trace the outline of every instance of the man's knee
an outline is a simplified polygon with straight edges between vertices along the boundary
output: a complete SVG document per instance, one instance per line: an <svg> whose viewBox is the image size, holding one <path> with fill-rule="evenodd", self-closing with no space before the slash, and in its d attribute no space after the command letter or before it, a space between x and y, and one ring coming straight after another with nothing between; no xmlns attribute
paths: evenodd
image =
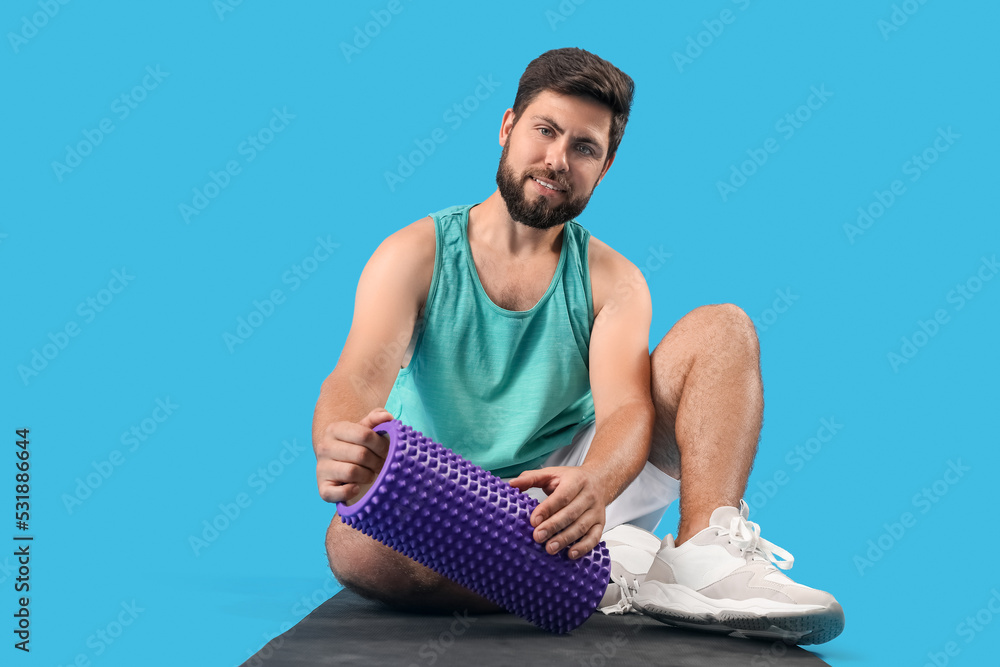
<svg viewBox="0 0 1000 667"><path fill-rule="evenodd" d="M349 538L344 531L351 529L340 521L339 516L335 515L326 532L325 543L329 566L336 579L343 585L349 588L360 565L357 561L354 552L349 543Z"/></svg>
<svg viewBox="0 0 1000 667"><path fill-rule="evenodd" d="M383 545L342 523L339 516L335 515L326 533L326 549L330 568L339 583L358 594L369 599L375 599L385 602L390 595L404 593L407 582L387 571L384 555L380 552Z"/></svg>
<svg viewBox="0 0 1000 667"><path fill-rule="evenodd" d="M724 303L699 306L687 315L698 319L700 326L731 333L756 336L755 328L752 320L743 309L733 303Z"/></svg>
<svg viewBox="0 0 1000 667"><path fill-rule="evenodd" d="M650 357L654 392L663 394L673 401L674 406L679 399L681 385L697 357L708 357L724 363L737 363L743 360L753 365L759 363L759 344L754 324L750 317L738 306L727 303L702 306L694 309L681 318L654 349Z"/></svg>
<svg viewBox="0 0 1000 667"><path fill-rule="evenodd" d="M752 320L743 309L732 303L699 306L684 317L692 319L692 325L708 345L716 349L726 349L750 352L755 355L758 353L759 347L756 330Z"/></svg>
<svg viewBox="0 0 1000 667"><path fill-rule="evenodd" d="M327 555L332 572L341 584L363 597L381 602L393 608L414 611L451 611L464 609L477 613L491 613L502 611L500 607L384 545L342 523L336 515L327 531L326 540Z"/></svg>

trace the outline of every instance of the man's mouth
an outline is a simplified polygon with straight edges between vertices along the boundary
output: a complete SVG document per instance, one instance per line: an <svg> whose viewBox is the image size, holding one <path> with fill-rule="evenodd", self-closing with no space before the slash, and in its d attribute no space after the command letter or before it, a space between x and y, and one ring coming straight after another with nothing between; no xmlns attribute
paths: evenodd
<svg viewBox="0 0 1000 667"><path fill-rule="evenodd" d="M536 177L531 177L534 181L543 187L547 188L547 189L559 192L565 192L565 190L561 188L555 183L551 181L540 179Z"/></svg>

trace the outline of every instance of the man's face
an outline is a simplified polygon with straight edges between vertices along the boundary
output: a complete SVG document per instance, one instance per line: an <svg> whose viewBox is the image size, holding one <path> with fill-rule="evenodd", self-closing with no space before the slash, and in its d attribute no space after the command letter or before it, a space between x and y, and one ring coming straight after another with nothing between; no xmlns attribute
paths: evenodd
<svg viewBox="0 0 1000 667"><path fill-rule="evenodd" d="M543 91L524 109L515 125L512 109L505 114L499 140L503 148L497 175L497 186L513 219L533 228L546 229L564 223L578 216L585 208L591 195L614 159L607 159L609 135L612 114L610 109L595 101L584 98Z"/></svg>

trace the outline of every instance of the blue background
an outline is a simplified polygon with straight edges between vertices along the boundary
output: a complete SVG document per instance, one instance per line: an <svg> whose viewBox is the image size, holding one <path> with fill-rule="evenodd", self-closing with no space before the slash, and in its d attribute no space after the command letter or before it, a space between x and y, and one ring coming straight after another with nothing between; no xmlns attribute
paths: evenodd
<svg viewBox="0 0 1000 667"><path fill-rule="evenodd" d="M386 14L388 2L322 3L68 3L16 0L0 11L4 135L0 267L3 283L3 480L13 490L14 428L31 428L32 653L17 652L4 628L3 664L70 664L80 655L98 665L173 664L193 654L195 664L238 664L337 590L326 566L322 536L334 509L317 496L309 427L320 384L334 366L348 332L357 279L369 255L388 234L434 210L485 199L494 188L500 120L526 63L550 47L581 46L613 62L637 81L636 103L617 160L580 219L595 235L643 267L654 247L672 255L662 268L647 274L654 304L651 349L679 317L703 303L736 302L758 322L766 393L765 427L748 494L765 537L795 554L794 579L835 593L847 612L845 634L815 651L833 665L923 664L953 641L954 664L984 664L993 659L1000 620L962 631L1000 585L988 498L998 460L995 424L999 280L969 284L980 290L959 309L951 290L973 278L997 252L996 3L892 2L512 2L502 6L402 1L399 14ZM898 178L906 188L873 224L851 240L845 228ZM243 343L228 346L224 338L277 288L284 298ZM718 186L771 137L779 148L725 199ZM385 176L440 127L446 137L403 181L390 187ZM913 182L905 164L950 128L958 138ZM197 216L180 213L230 160L239 170ZM178 407L132 452L122 435L154 416L158 398ZM242 141L268 127L276 109L294 116L252 160ZM940 308L947 318L903 365L889 362ZM444 114L473 94L482 76L497 88L458 124ZM69 172L54 166L99 126L114 126ZM340 245L298 285L288 277L318 247L317 237ZM10 557L0 557L0 606L9 626L15 599ZM816 436L825 418L843 426L799 464L794 451ZM142 85L148 68L164 72L124 118L120 96ZM111 644L97 639L126 604L136 618ZM118 294L101 292L122 268L134 277ZM101 484L77 504L66 501L89 476ZM775 124L796 111L807 118L791 136ZM213 521L225 528L199 549L190 543ZM80 329L62 348L45 346L72 322ZM832 94L816 108L802 110L815 86ZM950 462L969 468L953 485L944 480ZM771 311L780 291L793 296L784 312ZM99 313L78 304L112 297ZM674 509L657 532L674 530ZM927 487L935 503L916 498Z"/></svg>

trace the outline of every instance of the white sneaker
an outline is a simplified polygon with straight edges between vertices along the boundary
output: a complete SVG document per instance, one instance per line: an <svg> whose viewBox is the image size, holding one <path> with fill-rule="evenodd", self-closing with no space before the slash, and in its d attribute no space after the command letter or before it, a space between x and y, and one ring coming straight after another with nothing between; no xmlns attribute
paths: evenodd
<svg viewBox="0 0 1000 667"><path fill-rule="evenodd" d="M638 610L660 621L674 626L723 632L732 636L779 639L791 644L820 644L831 640L842 632L845 622L842 606L829 593L797 584L778 570L791 569L794 559L790 553L761 538L759 525L748 521L749 507L741 499L741 508L721 507L712 512L709 526L678 547L674 546L673 536L668 535L632 602Z"/></svg>
<svg viewBox="0 0 1000 667"><path fill-rule="evenodd" d="M598 606L599 610L607 615L617 615L638 612L633 609L632 599L649 570L660 547L660 539L653 534L630 524L622 524L604 533L602 538L609 551L611 562L611 575L607 591Z"/></svg>

